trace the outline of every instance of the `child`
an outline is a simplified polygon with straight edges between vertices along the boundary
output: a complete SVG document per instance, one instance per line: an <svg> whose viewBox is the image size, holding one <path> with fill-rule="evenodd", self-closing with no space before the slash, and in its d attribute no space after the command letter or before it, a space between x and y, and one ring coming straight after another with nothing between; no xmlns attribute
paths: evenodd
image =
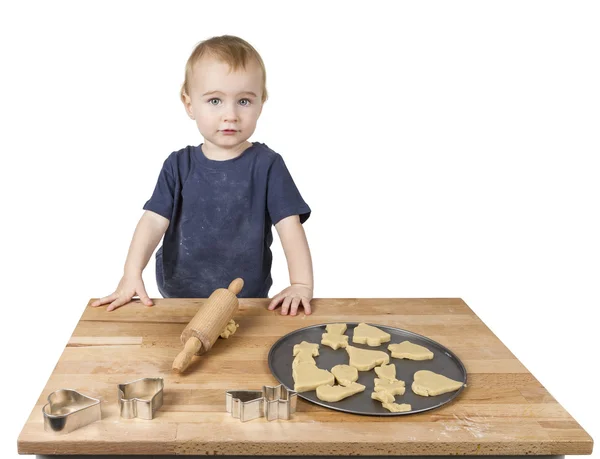
<svg viewBox="0 0 600 459"><path fill-rule="evenodd" d="M126 260L123 277L114 293L91 303L94 307L107 304L107 312L126 304L137 294L146 306L154 305L145 290L142 273L152 253L164 235L163 246L156 252L156 274L159 291L163 297L206 298L217 288L226 288L233 279L240 277L244 280L244 286L238 297L267 297L272 283L271 273L272 255L270 248L273 239L271 225L277 229L287 259L291 285L273 297L267 309L272 310L282 303L281 315L295 315L301 305L307 315L311 313L310 302L313 295L313 279L311 255L302 225L309 217L311 210L302 198L281 156L262 143L246 140L253 134L264 103L267 99L265 68L261 57L251 45L238 37L220 36L201 42L192 53L187 63L181 98L189 117L196 122L205 143L174 152L165 160L152 196L144 206L145 211L136 227Z"/></svg>

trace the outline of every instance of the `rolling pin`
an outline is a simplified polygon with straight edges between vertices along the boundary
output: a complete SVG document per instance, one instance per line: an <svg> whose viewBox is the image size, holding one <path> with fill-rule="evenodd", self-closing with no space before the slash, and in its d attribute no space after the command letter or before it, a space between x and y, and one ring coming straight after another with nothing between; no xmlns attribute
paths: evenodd
<svg viewBox="0 0 600 459"><path fill-rule="evenodd" d="M210 349L233 317L239 306L238 296L244 285L243 279L238 278L233 280L227 289L221 288L214 291L203 306L197 312L181 334L181 341L184 348L175 359L172 367L174 371L181 373L188 367L194 355L202 355Z"/></svg>

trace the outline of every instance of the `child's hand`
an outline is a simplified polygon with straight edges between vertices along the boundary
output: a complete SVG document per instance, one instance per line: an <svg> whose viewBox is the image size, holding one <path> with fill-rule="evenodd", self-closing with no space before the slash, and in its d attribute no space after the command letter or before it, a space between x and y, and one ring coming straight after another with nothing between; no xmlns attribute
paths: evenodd
<svg viewBox="0 0 600 459"><path fill-rule="evenodd" d="M144 284L141 276L130 276L124 275L114 293L110 295L95 301L90 305L93 307L97 307L108 303L112 303L107 307L107 311L111 311L128 303L137 294L142 302L147 306L151 306L154 304L146 292Z"/></svg>
<svg viewBox="0 0 600 459"><path fill-rule="evenodd" d="M302 304L306 315L311 315L311 310L310 301L312 298L313 293L312 289L304 285L297 284L293 284L274 296L268 307L269 310L274 310L279 303L283 301L281 313L283 315L287 315L289 310L291 316L295 316L297 312L299 305Z"/></svg>

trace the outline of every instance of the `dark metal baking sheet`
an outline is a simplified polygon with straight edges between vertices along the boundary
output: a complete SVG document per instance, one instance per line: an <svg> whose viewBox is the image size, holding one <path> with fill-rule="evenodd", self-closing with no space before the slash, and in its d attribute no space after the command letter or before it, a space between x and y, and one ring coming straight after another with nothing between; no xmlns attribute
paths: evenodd
<svg viewBox="0 0 600 459"><path fill-rule="evenodd" d="M349 413L364 415L389 416L403 415L421 412L439 407L451 401L461 393L464 387L456 391L437 396L425 397L414 394L411 389L414 373L419 370L429 370L459 381L467 382L467 373L465 367L455 354L444 346L424 336L400 329L376 324L370 324L390 334L392 340L377 347L352 342L353 331L358 322L346 322L348 328L345 333L349 338L349 344L359 348L386 351L390 356L390 363L396 364L396 378L406 382L406 394L396 396L396 403L409 403L413 409L409 412L393 413L383 408L381 402L371 399L371 393L374 389L374 379L377 375L374 370L366 371L359 371L359 378L357 382L366 386L365 391L337 402L325 402L318 399L314 390L301 393L297 396L313 403L332 409ZM319 356L315 357L318 368L329 369L338 364L348 364L349 360L347 352L343 349L334 350L320 343L327 324L319 324L296 330L280 338L271 348L268 355L269 368L276 379L290 389L295 388L292 374L293 346L304 341L320 344ZM393 358L387 348L389 344L398 343L407 340L426 347L434 353L433 360L419 361Z"/></svg>

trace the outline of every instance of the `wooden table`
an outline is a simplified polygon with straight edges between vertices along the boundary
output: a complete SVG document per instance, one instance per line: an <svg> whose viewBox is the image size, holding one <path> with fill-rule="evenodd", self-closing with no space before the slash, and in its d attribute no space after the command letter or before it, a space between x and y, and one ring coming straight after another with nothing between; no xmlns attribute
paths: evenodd
<svg viewBox="0 0 600 459"><path fill-rule="evenodd" d="M18 439L19 454L208 455L316 455L320 456L381 455L563 455L592 454L593 440L461 299L314 299L312 316L281 316L279 310L267 311L268 299L240 299L240 311L234 317L241 327L229 340L219 339L208 354L195 360L185 375L172 374L171 364L182 347L178 336L206 299L156 299L154 307L148 308L138 302L109 313L103 308L87 307ZM306 326L334 321L365 322L396 327L427 336L454 351L468 370L468 386L455 401L436 410L408 416L384 417L360 416L330 410L298 399L297 411L290 420L268 421L262 418L243 423L225 411L225 391L232 389L259 389L264 385L278 384L268 369L267 356L271 345L283 335ZM42 408L51 392L63 388L71 388L101 400L102 420L65 435L46 433L43 427ZM151 421L120 418L117 399L117 384L131 381L143 377L164 377L164 405Z"/></svg>

